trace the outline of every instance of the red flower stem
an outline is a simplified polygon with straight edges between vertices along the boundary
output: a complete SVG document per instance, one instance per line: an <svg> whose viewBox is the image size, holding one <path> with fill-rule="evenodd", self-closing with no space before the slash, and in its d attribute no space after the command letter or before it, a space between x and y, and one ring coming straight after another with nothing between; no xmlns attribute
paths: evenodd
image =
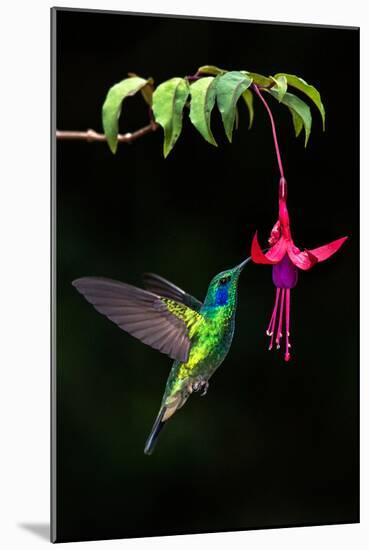
<svg viewBox="0 0 369 550"><path fill-rule="evenodd" d="M277 136L275 124L273 116L268 104L264 98L259 88L255 83L252 86L255 92L259 97L263 103L268 113L271 122L273 138L275 147L278 164L281 178L284 178L284 172L281 157Z"/></svg>

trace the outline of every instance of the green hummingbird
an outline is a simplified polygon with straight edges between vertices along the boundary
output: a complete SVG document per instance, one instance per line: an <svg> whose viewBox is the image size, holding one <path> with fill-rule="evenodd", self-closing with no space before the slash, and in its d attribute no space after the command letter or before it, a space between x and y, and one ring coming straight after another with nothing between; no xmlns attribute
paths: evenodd
<svg viewBox="0 0 369 550"><path fill-rule="evenodd" d="M145 454L151 454L159 434L164 425L173 414L183 406L192 393L201 391L203 396L207 393L210 378L225 359L232 342L234 331L238 281L241 271L251 258L247 259L232 269L221 272L212 279L203 303L165 279L153 273L146 273L143 277L145 290L128 284L101 277L85 277L74 280L72 284L95 308L124 330L144 343L166 354L174 360L167 382L159 411L144 449Z"/></svg>

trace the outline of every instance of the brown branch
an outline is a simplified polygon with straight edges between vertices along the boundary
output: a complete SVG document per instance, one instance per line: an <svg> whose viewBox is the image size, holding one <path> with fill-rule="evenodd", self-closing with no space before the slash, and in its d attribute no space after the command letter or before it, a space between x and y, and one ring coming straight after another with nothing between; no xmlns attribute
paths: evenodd
<svg viewBox="0 0 369 550"><path fill-rule="evenodd" d="M99 133L92 129L88 129L87 131L64 131L56 130L56 138L59 140L80 140L90 142L102 142L106 141L106 135ZM132 133L118 134L118 142L126 143L130 143L140 138L149 133L156 131L159 127L159 125L153 121L150 124Z"/></svg>

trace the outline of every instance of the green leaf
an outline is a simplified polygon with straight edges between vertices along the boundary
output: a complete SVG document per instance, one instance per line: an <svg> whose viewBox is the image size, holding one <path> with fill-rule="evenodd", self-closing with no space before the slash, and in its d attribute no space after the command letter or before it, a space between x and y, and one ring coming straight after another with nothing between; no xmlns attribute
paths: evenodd
<svg viewBox="0 0 369 550"><path fill-rule="evenodd" d="M299 98L293 94L287 92L284 96L282 100L282 104L286 105L292 113L293 121L294 126L296 135L298 136L302 129L301 124L302 123L305 129L305 148L306 146L310 135L312 120L310 108L306 103ZM278 100L278 93L272 89L267 91L274 97Z"/></svg>
<svg viewBox="0 0 369 550"><path fill-rule="evenodd" d="M287 79L285 75L280 75L275 77L271 77L275 84L272 88L272 90L276 91L278 95L278 102L282 102L284 96L287 90Z"/></svg>
<svg viewBox="0 0 369 550"><path fill-rule="evenodd" d="M147 104L151 107L152 105L152 98L154 87L154 79L151 77L147 79L147 84L140 89L143 98ZM135 73L129 72L128 75L130 77L137 77L139 76Z"/></svg>
<svg viewBox="0 0 369 550"><path fill-rule="evenodd" d="M162 126L164 130L164 157L166 158L174 146L182 130L182 125L183 109L186 103L190 90L188 83L184 78L175 77L159 85L153 93L153 111L156 122Z"/></svg>
<svg viewBox="0 0 369 550"><path fill-rule="evenodd" d="M148 80L138 77L131 77L126 79L125 79L111 87L107 95L102 108L102 119L104 131L109 146L112 152L116 153L118 142L118 123L121 112L122 104L125 98L133 95L147 84Z"/></svg>
<svg viewBox="0 0 369 550"><path fill-rule="evenodd" d="M251 85L252 80L249 76L238 71L230 71L218 77L216 88L218 108L221 114L225 131L229 141L232 142L232 136L236 113L236 104L240 96Z"/></svg>
<svg viewBox="0 0 369 550"><path fill-rule="evenodd" d="M267 88L273 85L273 81L272 78L256 73L247 71L240 71L241 73L246 75L252 78L253 82L259 86Z"/></svg>
<svg viewBox="0 0 369 550"><path fill-rule="evenodd" d="M252 126L254 117L253 100L253 95L249 88L242 93L242 96L247 106L249 113L249 130Z"/></svg>
<svg viewBox="0 0 369 550"><path fill-rule="evenodd" d="M237 106L236 105L235 114L235 129L238 130L239 124L239 111Z"/></svg>
<svg viewBox="0 0 369 550"><path fill-rule="evenodd" d="M199 68L198 68L197 72L216 76L228 72L215 66L210 65L206 65Z"/></svg>
<svg viewBox="0 0 369 550"><path fill-rule="evenodd" d="M300 134L304 126L304 123L302 118L301 117L294 109L290 108L289 109L290 111L292 116L294 128L296 137L298 137Z"/></svg>
<svg viewBox="0 0 369 550"><path fill-rule="evenodd" d="M211 113L215 103L216 95L216 78L211 76L199 79L190 86L191 99L190 112L190 119L192 123L204 138L207 141L211 144L217 146L217 144L211 131L210 124Z"/></svg>
<svg viewBox="0 0 369 550"><path fill-rule="evenodd" d="M322 103L320 94L316 88L297 76L285 73L279 73L274 76L277 78L281 76L285 76L287 80L288 85L294 87L302 92L308 96L314 103L319 110L322 118L323 130L325 129L325 111L323 103Z"/></svg>
<svg viewBox="0 0 369 550"><path fill-rule="evenodd" d="M141 89L141 93L145 101L149 107L152 107L152 99L154 88L154 80L151 78L149 78L146 85Z"/></svg>

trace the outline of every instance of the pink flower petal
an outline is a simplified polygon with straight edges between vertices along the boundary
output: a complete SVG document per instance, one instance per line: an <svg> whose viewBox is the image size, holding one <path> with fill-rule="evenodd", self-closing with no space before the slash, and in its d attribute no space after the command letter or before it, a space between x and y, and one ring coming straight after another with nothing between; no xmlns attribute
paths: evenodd
<svg viewBox="0 0 369 550"><path fill-rule="evenodd" d="M251 255L252 259L255 263L262 264L272 264L273 262L267 259L265 254L263 252L258 242L257 236L257 232L256 232L253 238L251 249Z"/></svg>
<svg viewBox="0 0 369 550"><path fill-rule="evenodd" d="M257 235L256 231L252 242L251 253L252 260L256 263L263 264L275 264L282 260L286 252L287 246L286 240L282 238L264 254L258 242Z"/></svg>
<svg viewBox="0 0 369 550"><path fill-rule="evenodd" d="M270 237L268 241L269 245L272 246L277 243L280 238L281 234L281 225L279 219L274 225L271 231Z"/></svg>
<svg viewBox="0 0 369 550"><path fill-rule="evenodd" d="M287 242L285 238L281 237L276 244L271 247L268 251L265 256L271 263L275 264L281 261L285 255L287 250Z"/></svg>
<svg viewBox="0 0 369 550"><path fill-rule="evenodd" d="M292 240L288 244L288 255L293 264L297 267L302 270L308 270L312 268L316 264L318 260L312 252L307 250L302 251L295 246Z"/></svg>
<svg viewBox="0 0 369 550"><path fill-rule="evenodd" d="M339 250L339 249L347 239L349 237L343 237L323 246L310 250L310 253L316 257L318 262L321 262L327 259Z"/></svg>
<svg viewBox="0 0 369 550"><path fill-rule="evenodd" d="M286 228L288 232L289 230L289 215L287 207L286 199L284 198L280 198L279 201L279 220L282 226Z"/></svg>

